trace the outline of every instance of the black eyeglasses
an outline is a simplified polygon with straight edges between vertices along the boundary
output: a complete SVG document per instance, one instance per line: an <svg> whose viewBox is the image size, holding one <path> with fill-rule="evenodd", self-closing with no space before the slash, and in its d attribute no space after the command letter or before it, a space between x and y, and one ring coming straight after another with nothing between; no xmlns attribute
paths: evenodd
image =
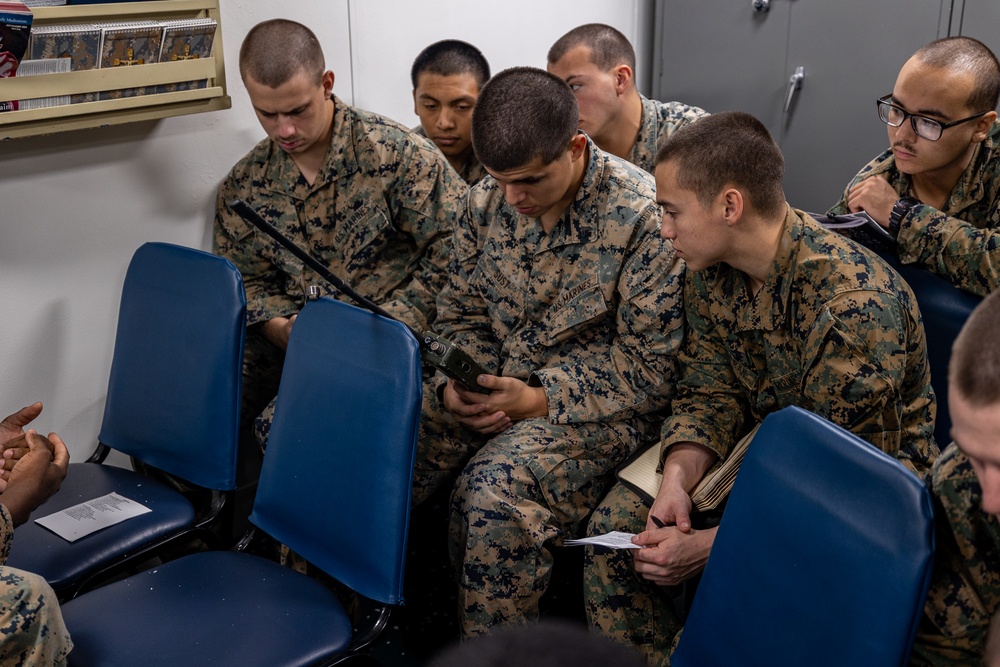
<svg viewBox="0 0 1000 667"><path fill-rule="evenodd" d="M890 102L892 95L890 94L876 100L880 119L889 126L900 127L908 117L914 132L919 136L931 141L938 141L945 129L979 118L989 112L981 112L960 120L946 123L924 116L912 114Z"/></svg>

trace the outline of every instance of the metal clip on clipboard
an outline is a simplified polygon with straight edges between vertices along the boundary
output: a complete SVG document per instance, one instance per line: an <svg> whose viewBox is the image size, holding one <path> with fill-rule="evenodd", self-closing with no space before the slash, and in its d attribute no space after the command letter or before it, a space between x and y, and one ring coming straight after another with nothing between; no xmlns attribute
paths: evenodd
<svg viewBox="0 0 1000 667"><path fill-rule="evenodd" d="M292 241L259 215L254 209L237 197L228 202L229 208L247 222L266 234L360 306L372 312L392 320L398 320L368 298L360 294L338 277L323 264ZM490 374L466 353L445 339L430 331L421 333L409 327L420 342L424 360L471 391L489 394L490 390L479 385L476 378L481 374Z"/></svg>

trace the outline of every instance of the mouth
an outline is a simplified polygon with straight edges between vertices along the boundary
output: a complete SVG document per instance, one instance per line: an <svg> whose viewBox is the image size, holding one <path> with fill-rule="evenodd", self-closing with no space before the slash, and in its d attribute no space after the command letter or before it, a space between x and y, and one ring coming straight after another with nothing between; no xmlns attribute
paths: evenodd
<svg viewBox="0 0 1000 667"><path fill-rule="evenodd" d="M892 151L894 155L897 159L911 159L916 157L915 149L906 145L898 144L893 146Z"/></svg>
<svg viewBox="0 0 1000 667"><path fill-rule="evenodd" d="M437 144L450 146L455 144L459 141L459 137L445 136L437 136L432 139Z"/></svg>
<svg viewBox="0 0 1000 667"><path fill-rule="evenodd" d="M522 215L526 215L530 216L536 211L538 207L534 206L524 207L520 207L518 206L514 208L518 211L518 213Z"/></svg>
<svg viewBox="0 0 1000 667"><path fill-rule="evenodd" d="M287 152L289 152L300 146L302 142L301 140L285 141L278 140L277 142L280 147Z"/></svg>

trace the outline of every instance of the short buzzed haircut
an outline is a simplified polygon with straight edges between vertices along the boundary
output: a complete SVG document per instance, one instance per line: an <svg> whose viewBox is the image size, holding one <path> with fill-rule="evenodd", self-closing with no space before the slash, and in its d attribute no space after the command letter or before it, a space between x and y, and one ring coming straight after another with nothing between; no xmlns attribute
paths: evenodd
<svg viewBox="0 0 1000 667"><path fill-rule="evenodd" d="M751 206L763 216L777 216L786 205L782 187L783 169L783 155L765 126L753 116L744 112L728 111L707 116L685 126L668 136L657 149L656 164L675 162L679 186L694 193L703 206L709 206L726 186L735 186L744 190Z"/></svg>
<svg viewBox="0 0 1000 667"><path fill-rule="evenodd" d="M571 139L577 134L579 112L576 99L568 85L561 79L543 70L531 67L514 67L501 72L488 81L482 90L473 111L472 126L472 142L476 156L485 167L495 171L507 171L525 166L538 156L547 166L568 150Z"/></svg>
<svg viewBox="0 0 1000 667"><path fill-rule="evenodd" d="M995 110L1000 100L1000 63L995 55L985 44L971 37L955 36L936 40L921 48L914 54L916 58L930 66L955 71L972 71L975 84L967 104L975 112L986 112Z"/></svg>
<svg viewBox="0 0 1000 667"><path fill-rule="evenodd" d="M241 46L239 57L240 74L244 81L249 77L258 83L273 88L279 87L301 72L314 77L317 84L321 82L325 67L324 55L316 35L307 27L299 23L284 19L274 19L259 23L248 32Z"/></svg>
<svg viewBox="0 0 1000 667"><path fill-rule="evenodd" d="M417 88L419 75L425 72L446 76L470 74L475 78L478 88L482 88L490 78L490 70L488 62L479 49L469 43L458 40L442 40L432 44L419 53L411 67L411 81L414 89Z"/></svg>
<svg viewBox="0 0 1000 667"><path fill-rule="evenodd" d="M985 407L1000 403L1000 322L1000 292L994 292L983 300L969 317L953 344L948 376L949 388L957 392L974 407Z"/></svg>
<svg viewBox="0 0 1000 667"><path fill-rule="evenodd" d="M559 61L568 51L579 46L588 46L591 51L591 60L599 69L606 71L623 64L628 65L634 72L636 65L635 51L627 38L619 30L604 24L592 23L579 26L570 31L557 40L550 49L547 56L548 63L553 64Z"/></svg>

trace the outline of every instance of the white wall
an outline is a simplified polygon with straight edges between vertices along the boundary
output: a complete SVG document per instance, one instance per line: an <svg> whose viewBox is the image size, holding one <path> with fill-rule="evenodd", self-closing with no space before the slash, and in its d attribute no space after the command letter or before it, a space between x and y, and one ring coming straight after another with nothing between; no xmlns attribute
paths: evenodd
<svg viewBox="0 0 1000 667"><path fill-rule="evenodd" d="M543 66L549 45L570 27L595 20L615 25L631 38L641 53L649 53L649 0L552 0L544 3L515 0L492 4L455 0L303 0L279 4L269 0L221 0L222 32L233 109L157 121L0 142L0 417L38 399L46 405L36 424L41 432L56 431L68 442L74 460L82 460L93 450L101 422L122 281L131 255L140 244L155 239L209 250L215 190L225 173L262 135L238 76L237 53L244 34L257 22L280 15L312 26L323 43L329 67L336 72L335 93L347 102L414 124L408 74L413 57L427 44L446 37L465 39L482 48L495 71L517 64Z"/></svg>

